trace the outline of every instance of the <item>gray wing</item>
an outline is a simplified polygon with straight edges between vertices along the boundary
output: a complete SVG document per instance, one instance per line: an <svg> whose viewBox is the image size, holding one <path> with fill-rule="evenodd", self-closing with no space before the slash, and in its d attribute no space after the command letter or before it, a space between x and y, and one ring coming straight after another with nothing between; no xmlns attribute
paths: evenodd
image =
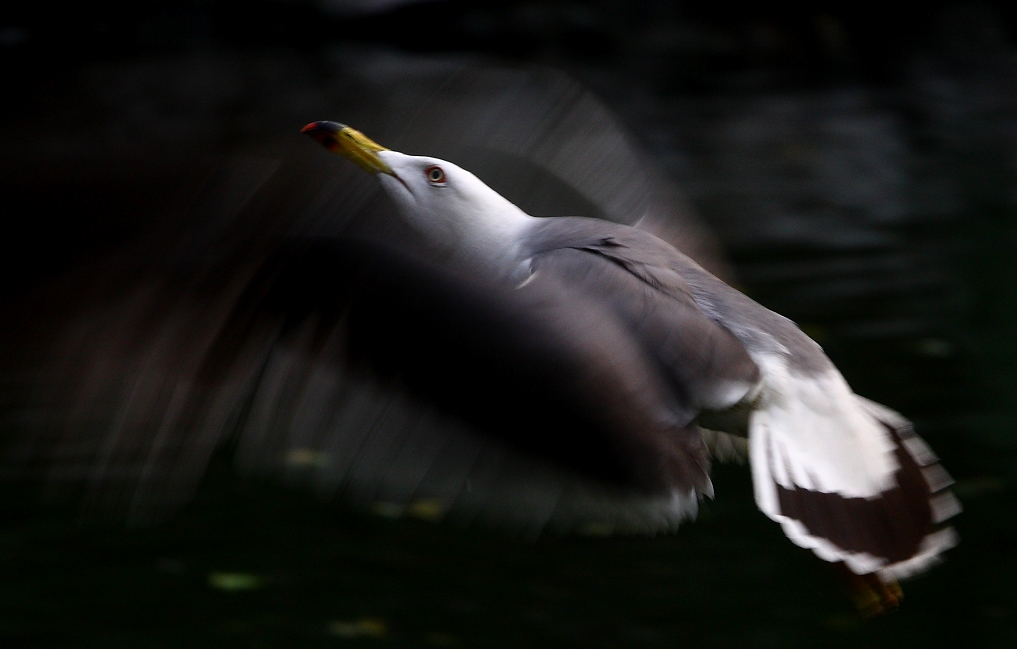
<svg viewBox="0 0 1017 649"><path fill-rule="evenodd" d="M652 359L656 368L666 376L676 416L684 425L692 421L702 409L724 410L740 402L759 382L760 372L741 343L729 332L706 316L695 301L686 282L670 268L680 254L658 239L634 229L598 220L574 218L546 219L531 232L528 241L531 270L535 279L545 274L554 276L619 321L633 341Z"/></svg>
<svg viewBox="0 0 1017 649"><path fill-rule="evenodd" d="M748 423L755 494L760 510L781 524L790 539L828 561L841 561L858 574L878 572L887 579L906 577L934 563L939 555L956 542L953 531L940 525L960 509L949 490L950 478L907 421L897 413L855 395L820 348L788 320L744 296L662 242L635 230L586 219L570 219L544 225L533 237L534 257L538 268L545 258L572 259L586 252L581 263L557 263L587 291L598 291L631 321L643 326L642 338L652 346L666 340L656 319L664 294L677 296L676 302L693 302L695 312L737 339L739 348L756 360L763 375L758 403L754 403ZM620 281L603 278L621 274L658 290L642 292L655 298L627 301L613 289ZM725 339L708 336L703 328L700 337L711 342ZM687 362L687 351L681 350L673 356ZM710 366L696 370L710 376ZM668 315L681 323L682 313Z"/></svg>
<svg viewBox="0 0 1017 649"><path fill-rule="evenodd" d="M176 310L173 325L162 327L144 365L135 368L110 358L89 377L91 386L107 386L110 371L124 377L125 393L110 396L120 408L109 408L85 387L47 438L35 434L20 451L26 478L37 468L52 482L86 487L86 502L99 513L127 512L136 521L160 517L188 498L215 450L232 438L238 464L246 470L310 484L322 495L380 511L501 524L533 532L582 528L651 531L670 528L695 511L698 493L710 493L705 450L694 429L675 423L664 379L612 317L588 317L599 305L550 281L537 283L522 293L479 284L402 253L350 241L317 240L293 246L264 264L226 311ZM137 329L148 304L121 312L124 329ZM166 372L174 362L186 365L185 372Z"/></svg>
<svg viewBox="0 0 1017 649"><path fill-rule="evenodd" d="M326 241L303 248L282 266L282 273L270 271L267 291L256 281L246 293L254 296L255 311L280 314L285 322L327 318L335 319L344 343L339 365L366 368L373 375L398 384L414 398L492 438L607 485L651 495L710 491L704 447L687 419L677 420L666 380L624 325L596 299L571 290L556 278L546 276L517 292L374 245ZM241 314L239 330L243 341L249 328Z"/></svg>

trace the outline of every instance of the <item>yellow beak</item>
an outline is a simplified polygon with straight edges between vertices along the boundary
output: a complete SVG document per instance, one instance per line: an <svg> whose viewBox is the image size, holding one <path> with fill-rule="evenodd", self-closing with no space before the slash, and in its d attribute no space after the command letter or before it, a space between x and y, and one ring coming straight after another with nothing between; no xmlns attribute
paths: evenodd
<svg viewBox="0 0 1017 649"><path fill-rule="evenodd" d="M318 121L307 125L300 131L315 140L330 151L347 158L371 173L382 173L394 175L393 170L378 156L377 152L390 150L371 140L358 131L345 125L328 121Z"/></svg>

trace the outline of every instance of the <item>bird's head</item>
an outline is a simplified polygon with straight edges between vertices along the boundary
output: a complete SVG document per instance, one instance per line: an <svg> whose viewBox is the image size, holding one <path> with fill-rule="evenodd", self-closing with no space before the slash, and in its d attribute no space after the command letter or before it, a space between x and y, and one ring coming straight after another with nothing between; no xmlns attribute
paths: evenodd
<svg viewBox="0 0 1017 649"><path fill-rule="evenodd" d="M320 143L327 149L350 160L371 173L376 174L383 187L408 221L438 243L444 245L465 240L498 238L502 230L510 229L529 217L513 204L488 186L470 172L450 162L431 157L406 155L381 146L354 129L334 122L321 121L309 124L301 131Z"/></svg>

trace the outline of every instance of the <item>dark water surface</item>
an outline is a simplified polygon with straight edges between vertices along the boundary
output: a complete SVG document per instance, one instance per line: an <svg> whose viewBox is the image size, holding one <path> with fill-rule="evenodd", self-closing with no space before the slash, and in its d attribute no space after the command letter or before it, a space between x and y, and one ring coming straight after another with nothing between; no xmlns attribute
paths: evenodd
<svg viewBox="0 0 1017 649"><path fill-rule="evenodd" d="M908 415L954 476L965 512L954 522L962 540L943 565L907 583L901 610L877 619L862 620L827 566L794 545L754 507L747 467L716 467L716 500L705 505L697 520L670 536L655 538L577 537L518 540L493 531L434 522L426 512L398 519L337 508L298 490L235 475L225 457L216 460L193 501L164 525L136 528L79 521L71 510L9 506L0 525L0 647L856 647L1017 647L1017 407L1017 325L1017 51L1007 45L977 60L916 57L893 85L857 81L796 87L765 81L687 94L661 90L660 69L632 72L639 64L563 66L598 92L693 204L727 249L739 281L750 296L793 319L822 344L856 391ZM62 120L75 109L55 110L32 122L70 148L104 143L113 152L158 114L166 141L213 137L244 139L243 127L270 113L275 121L323 105L314 67L281 55L245 64L215 56L184 64L206 72L207 87L126 89L123 80L155 65L154 77L173 78L173 62L93 66L79 76L77 88L103 106L77 141ZM4 133L8 148L37 165L58 146L32 130ZM389 70L413 64L413 56L383 51ZM247 75L237 86L218 82L240 69ZM236 90L254 86L261 104ZM238 123L237 133L224 133L221 123Z"/></svg>

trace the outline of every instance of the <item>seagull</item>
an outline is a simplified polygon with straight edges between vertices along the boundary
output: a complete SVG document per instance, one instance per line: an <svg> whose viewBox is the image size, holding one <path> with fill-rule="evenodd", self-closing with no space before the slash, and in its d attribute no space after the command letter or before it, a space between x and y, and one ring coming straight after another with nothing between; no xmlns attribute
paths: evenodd
<svg viewBox="0 0 1017 649"><path fill-rule="evenodd" d="M881 585L884 599L893 599L897 581L927 569L958 541L953 529L943 524L961 509L949 488L952 480L909 421L895 411L855 394L821 347L790 321L748 298L654 235L622 224L576 216L530 216L465 169L442 159L404 154L379 145L355 129L332 121L308 123L302 133L375 175L403 219L418 232L451 271L445 272L390 252L366 252L382 279L360 292L378 301L416 300L417 313L426 312L427 333L390 336L374 342L375 355L399 356L400 336L435 351L411 361L436 367L451 361L464 373L466 387L478 365L493 365L501 376L515 376L515 391L503 395L493 386L465 407L476 419L495 404L504 415L499 435L530 449L538 448L595 479L622 485L658 504L659 528L694 515L701 498L714 496L707 439L711 429L746 437L755 501L761 512L779 524L791 542ZM525 417L511 416L522 399L541 403ZM336 252L350 259L365 255L364 247ZM549 413L558 407L572 413L568 422ZM536 410L543 413L539 428L531 424ZM382 319L360 326L374 332ZM385 317L399 318L388 305ZM430 389L424 377L418 391Z"/></svg>

